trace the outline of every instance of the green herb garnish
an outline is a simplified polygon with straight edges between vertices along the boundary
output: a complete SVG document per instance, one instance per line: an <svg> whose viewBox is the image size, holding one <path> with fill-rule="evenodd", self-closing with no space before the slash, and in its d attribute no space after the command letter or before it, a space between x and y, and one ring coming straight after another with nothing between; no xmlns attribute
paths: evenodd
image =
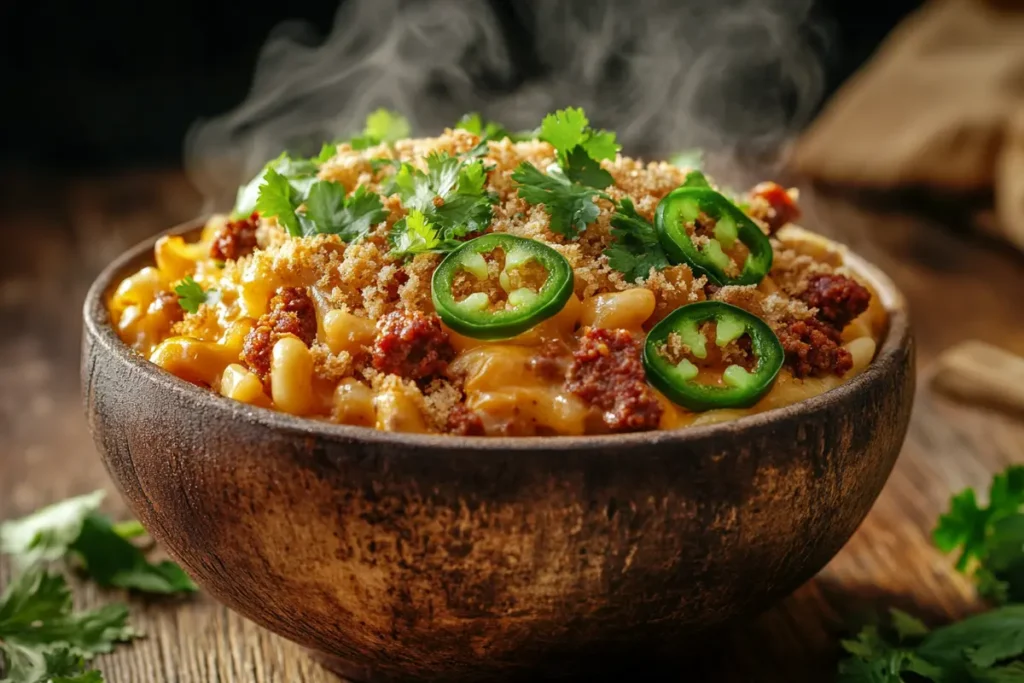
<svg viewBox="0 0 1024 683"><path fill-rule="evenodd" d="M594 200L598 197L605 197L604 193L591 187L572 182L559 168L553 168L546 174L527 162L522 162L511 177L519 184L518 195L531 204L542 204L550 219L551 231L573 239L598 217L599 209Z"/></svg>
<svg viewBox="0 0 1024 683"><path fill-rule="evenodd" d="M660 271L669 266L668 259L660 244L658 235L652 223L637 213L631 199L625 197L619 204L611 220L611 233L615 240L604 252L608 259L609 266L625 275L628 281L632 282L649 277L651 269Z"/></svg>
<svg viewBox="0 0 1024 683"><path fill-rule="evenodd" d="M102 490L50 505L23 518L0 523L0 552L11 556L16 567L25 568L68 558L101 586L131 589L143 592L165 594L195 592L196 586L177 564L169 561L150 564L142 551L126 539L139 535L140 525L136 522L116 524L97 510L104 496Z"/></svg>
<svg viewBox="0 0 1024 683"><path fill-rule="evenodd" d="M483 231L489 227L492 216L492 206L496 199L495 194L485 191L486 173L482 161L467 161L442 153L427 156L427 172L422 171L406 163L389 179L385 192L399 196L405 209L419 212L423 218L411 222L407 219L397 222L391 232L390 238L396 254L419 253L426 251L449 251L459 245L458 238ZM429 228L436 240L424 239ZM406 236L401 234L408 230L418 231ZM422 247L426 243L434 243L430 248ZM399 245L410 245L411 251Z"/></svg>
<svg viewBox="0 0 1024 683"><path fill-rule="evenodd" d="M311 184L306 192L299 191L284 177L272 169L268 169L257 202L257 208L263 216L276 218L292 237L299 237L320 234L337 234L346 242L358 241L375 225L385 220L387 216L379 195L360 185L351 196L346 197L345 188L338 182L327 180L317 180Z"/></svg>
<svg viewBox="0 0 1024 683"><path fill-rule="evenodd" d="M375 146L384 143L390 143L408 137L411 131L410 123L403 115L381 108L368 115L362 134L353 138L349 141L353 149L360 150Z"/></svg>
<svg viewBox="0 0 1024 683"><path fill-rule="evenodd" d="M99 672L86 670L86 662L97 654L110 652L116 643L128 641L139 636L127 623L128 609L126 605L117 603L86 611L73 611L71 593L63 576L36 566L17 576L7 587L0 599L0 652L7 671L4 683L48 683L52 682L97 683L103 680Z"/></svg>
<svg viewBox="0 0 1024 683"><path fill-rule="evenodd" d="M838 682L843 683L911 683L915 681L931 681L935 683L1012 682L1024 680L1024 605L1011 605L992 610L931 631L916 619L897 610L891 612L892 627L885 632L873 625L864 627L855 639L842 641L843 648L852 656L840 663Z"/></svg>
<svg viewBox="0 0 1024 683"><path fill-rule="evenodd" d="M207 302L210 294L217 290L203 290L201 286L197 283L191 275L187 275L177 286L174 287L174 291L179 297L178 301L182 309L190 313L195 314L203 303Z"/></svg>
<svg viewBox="0 0 1024 683"><path fill-rule="evenodd" d="M979 506L974 490L968 488L952 498L949 511L941 517L932 535L934 544L945 552L959 551L956 568L974 578L982 595L995 602L1024 601L1024 466L1013 466L994 477L990 487L987 506Z"/></svg>

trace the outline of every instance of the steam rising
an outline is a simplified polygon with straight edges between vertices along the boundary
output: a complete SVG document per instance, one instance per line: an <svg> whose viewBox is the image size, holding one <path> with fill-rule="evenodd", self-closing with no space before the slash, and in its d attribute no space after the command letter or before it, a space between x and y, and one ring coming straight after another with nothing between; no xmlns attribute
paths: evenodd
<svg viewBox="0 0 1024 683"><path fill-rule="evenodd" d="M194 183L205 193L211 210L229 208L237 187L284 148L299 153L315 152L322 140L358 133L367 114L380 106L396 110L410 119L415 135L435 135L467 111L477 111L514 129L533 129L547 112L566 106L583 106L595 126L616 130L627 155L666 155L695 146L728 154L743 149L773 151L813 114L823 91L822 52L828 33L812 16L813 0L519 0L502 5L532 32L539 69L524 80L514 57L519 47L503 28L508 18L496 17L492 4L479 0L347 0L339 11L330 35L319 45L309 26L290 22L275 29L261 53L250 93L238 108L215 119L196 122L186 139L185 164Z"/></svg>

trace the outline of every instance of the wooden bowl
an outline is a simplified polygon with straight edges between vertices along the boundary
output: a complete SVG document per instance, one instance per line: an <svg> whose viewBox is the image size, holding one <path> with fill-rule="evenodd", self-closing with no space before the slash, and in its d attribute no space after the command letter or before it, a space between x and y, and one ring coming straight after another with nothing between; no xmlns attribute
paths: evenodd
<svg viewBox="0 0 1024 683"><path fill-rule="evenodd" d="M105 308L105 296L124 274L152 262L152 239L127 252L97 277L84 306L83 392L91 430L113 480L146 528L210 595L248 618L314 651L334 670L357 681L537 679L541 673L572 673L625 653L645 659L678 648L695 634L764 609L817 573L854 533L888 478L904 439L913 400L914 353L904 300L888 278L852 254L848 260L879 292L891 319L875 360L864 373L832 391L788 407L710 426L612 436L507 438L401 434L317 422L238 403L180 380L138 356L118 339ZM196 222L172 232L196 230Z"/></svg>

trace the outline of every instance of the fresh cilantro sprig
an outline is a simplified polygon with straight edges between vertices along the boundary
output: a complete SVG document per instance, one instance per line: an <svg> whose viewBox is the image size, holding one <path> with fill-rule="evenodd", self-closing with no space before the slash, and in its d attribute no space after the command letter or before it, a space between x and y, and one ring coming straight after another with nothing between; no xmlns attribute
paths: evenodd
<svg viewBox="0 0 1024 683"><path fill-rule="evenodd" d="M599 197L608 197L602 191L573 182L557 168L552 168L549 173L545 174L528 162L522 162L513 173L512 179L519 184L518 195L532 205L542 204L550 219L550 227L552 231L568 238L574 238L586 229L587 225L596 220L600 212L594 200Z"/></svg>
<svg viewBox="0 0 1024 683"><path fill-rule="evenodd" d="M671 265L661 245L654 225L636 211L631 199L625 198L619 202L616 212L611 219L611 233L615 240L604 252L610 267L624 274L629 282L648 278L652 269L659 271Z"/></svg>
<svg viewBox="0 0 1024 683"><path fill-rule="evenodd" d="M595 130L590 127L588 119L582 109L572 107L546 115L542 122L539 137L555 147L560 164L567 169L569 154L579 147L590 159L598 162L605 159L614 159L621 148L613 132Z"/></svg>
<svg viewBox="0 0 1024 683"><path fill-rule="evenodd" d="M921 622L898 610L891 611L891 628L884 630L874 625L865 626L855 639L841 642L850 657L839 664L839 683L913 683L917 681L940 683L1018 683L1024 681L1024 604L1007 604L931 631ZM956 568L974 576L980 594L995 602L1018 603L1024 599L1024 466L1012 466L993 477L988 506L980 507L973 489L966 489L952 498L950 510L941 517L931 537L937 547L947 552L959 551Z"/></svg>
<svg viewBox="0 0 1024 683"><path fill-rule="evenodd" d="M931 681L935 683L1011 682L1024 680L1024 605L1011 605L992 610L931 631L920 621L898 610L891 610L891 628L884 631L873 625L865 626L855 639L842 641L843 649L852 656L840 663L838 683L911 683L915 681Z"/></svg>
<svg viewBox="0 0 1024 683"><path fill-rule="evenodd" d="M397 194L410 215L393 226L390 235L394 255L406 255L431 251L449 251L459 245L458 238L486 230L492 219L492 205L497 200L494 194L486 190L486 171L481 160L468 161L443 153L432 153L426 158L427 168L426 172L404 162L387 183L384 190L386 194Z"/></svg>
<svg viewBox="0 0 1024 683"><path fill-rule="evenodd" d="M308 191L310 185L315 181L318 168L317 163L330 145L326 145L317 159L294 159L287 152L283 152L276 158L270 161L247 183L239 188L236 198L236 202L232 214L232 218L239 219L250 215L256 210L261 187L268 172L272 170L289 181L297 193L304 193Z"/></svg>
<svg viewBox="0 0 1024 683"><path fill-rule="evenodd" d="M411 131L411 127L408 120L402 115L381 107L368 115L361 135L356 136L348 141L355 150L366 149L384 143L391 143L409 136Z"/></svg>
<svg viewBox="0 0 1024 683"><path fill-rule="evenodd" d="M36 565L17 576L7 587L0 599L0 656L6 669L4 683L99 683L103 680L98 671L86 670L86 662L97 654L110 652L116 643L126 642L139 636L128 624L128 607L115 602L96 609L77 612L73 610L71 593L63 576Z"/></svg>
<svg viewBox="0 0 1024 683"><path fill-rule="evenodd" d="M423 253L441 253L449 251L457 247L461 243L455 239L449 240L443 239L437 226L429 221L422 211L413 208L403 219L396 222L389 234L389 241L392 247L391 254L396 257L401 258Z"/></svg>
<svg viewBox="0 0 1024 683"><path fill-rule="evenodd" d="M945 552L959 552L955 568L973 577L982 596L995 602L1024 601L1024 466L1014 466L993 477L986 506L979 506L974 490L969 488L952 497L949 511L941 516L932 536L934 544Z"/></svg>
<svg viewBox="0 0 1024 683"><path fill-rule="evenodd" d="M99 491L60 502L37 511L25 517L0 524L0 553L10 555L16 568L26 569L67 558L101 586L129 589L147 593L166 594L195 592L198 588L178 565L169 561L150 563L142 551L125 537L137 535L136 524L116 525L106 516L97 511L105 493Z"/></svg>
<svg viewBox="0 0 1024 683"><path fill-rule="evenodd" d="M539 134L539 130L515 132L511 132L500 123L485 120L479 113L473 112L465 115L457 122L456 129L463 129L480 137L480 142L464 155L468 158L478 158L487 154L489 141L496 141L507 138L515 142L535 139Z"/></svg>
<svg viewBox="0 0 1024 683"><path fill-rule="evenodd" d="M319 167L335 155L339 144L349 142L355 150L364 149L386 142L390 143L408 136L411 128L407 119L399 114L382 108L368 115L362 133L347 140L341 139L323 143L320 152L312 158L294 158L285 150L278 157L267 162L249 182L239 188L231 215L236 220L250 215L256 210L261 188L265 182L268 171L272 170L289 181L296 196L305 196L316 181Z"/></svg>
<svg viewBox="0 0 1024 683"><path fill-rule="evenodd" d="M540 127L539 137L555 147L558 164L548 168L546 174L528 162L521 163L511 177L519 184L518 195L532 205L542 204L550 218L551 230L568 238L574 238L599 216L599 209L595 202L596 198L611 199L603 190L615 182L613 177L599 165L601 160L614 158L620 148L612 132L592 130L582 108L569 108L546 115Z"/></svg>
<svg viewBox="0 0 1024 683"><path fill-rule="evenodd" d="M379 195L360 186L348 197L344 185L332 180L317 180L309 185L305 191L295 187L288 179L272 169L268 169L261 186L256 208L265 217L274 217L292 237L311 236L317 234L337 234L346 242L352 242L361 238L375 225L385 220L388 214L384 208Z"/></svg>
<svg viewBox="0 0 1024 683"><path fill-rule="evenodd" d="M190 313L196 313L201 305L207 302L212 294L217 291L215 289L205 290L194 280L193 276L187 275L179 284L174 287L174 291L178 296L179 305L186 311Z"/></svg>

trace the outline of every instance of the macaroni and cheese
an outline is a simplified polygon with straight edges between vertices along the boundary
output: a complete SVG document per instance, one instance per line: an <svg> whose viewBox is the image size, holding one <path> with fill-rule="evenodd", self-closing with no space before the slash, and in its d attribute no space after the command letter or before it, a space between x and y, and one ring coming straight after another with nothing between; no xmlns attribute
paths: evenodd
<svg viewBox="0 0 1024 683"><path fill-rule="evenodd" d="M154 264L127 276L108 297L113 324L124 343L170 373L236 401L304 417L384 430L472 435L577 435L674 428L725 420L794 403L834 388L870 365L885 325L885 312L872 288L844 265L841 248L796 226L796 193L767 182L740 196L730 196L698 173L663 162L644 163L620 154L611 134L572 124L570 109L548 118L536 134L498 134L476 122L430 138L364 137L331 145L316 159L275 159L240 195L234 214L212 216L196 237L164 236L155 243ZM658 325L658 343L645 343Z"/></svg>

